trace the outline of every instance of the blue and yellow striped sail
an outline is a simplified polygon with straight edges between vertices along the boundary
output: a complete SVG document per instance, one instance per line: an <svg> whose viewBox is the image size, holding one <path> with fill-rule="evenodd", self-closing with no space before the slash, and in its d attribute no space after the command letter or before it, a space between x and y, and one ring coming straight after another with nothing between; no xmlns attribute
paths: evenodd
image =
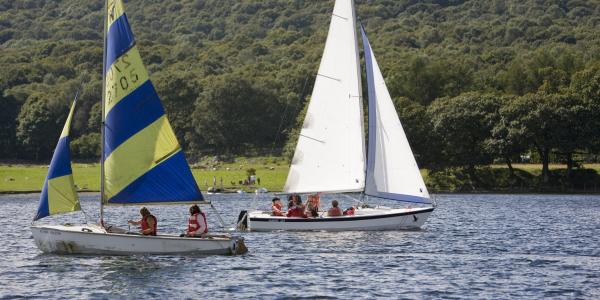
<svg viewBox="0 0 600 300"><path fill-rule="evenodd" d="M79 200L74 183L71 165L71 159L69 137L70 126L76 103L76 99L72 105L67 119L52 158L47 176L43 186L38 211L33 221L52 215L62 213L77 211L81 209Z"/></svg>
<svg viewBox="0 0 600 300"><path fill-rule="evenodd" d="M165 114L164 109L144 66L126 15L121 0L108 0L106 24L107 30L105 56L105 140L103 154L105 162L105 203L110 204L129 204L201 201L203 197L196 183L175 135Z"/></svg>

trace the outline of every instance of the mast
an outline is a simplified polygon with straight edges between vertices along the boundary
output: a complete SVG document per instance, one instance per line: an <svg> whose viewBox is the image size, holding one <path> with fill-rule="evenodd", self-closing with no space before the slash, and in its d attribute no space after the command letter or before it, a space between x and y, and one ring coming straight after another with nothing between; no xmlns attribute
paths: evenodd
<svg viewBox="0 0 600 300"><path fill-rule="evenodd" d="M103 13L104 15L103 22L104 20L103 41L103 53L102 76L102 101L101 105L102 109L101 134L101 147L100 170L100 225L104 227L104 200L105 192L104 194L105 185L104 158L105 132L105 111L106 77L105 71L106 61L106 45L107 23L108 0L104 0L104 9Z"/></svg>
<svg viewBox="0 0 600 300"><path fill-rule="evenodd" d="M366 139L364 125L365 124L364 119L363 101L362 86L361 65L360 60L358 40L357 22L357 18L355 1L351 0L351 5L353 28L355 40L354 46L355 48L356 58L357 74L359 74L357 82L358 86L359 95L358 96L360 104L361 102L360 109L361 131L362 138L362 142L364 161L367 162L367 154ZM367 180L367 170L366 163L363 172L365 180ZM361 190L361 201L362 199L362 194L364 194L364 187L362 192Z"/></svg>

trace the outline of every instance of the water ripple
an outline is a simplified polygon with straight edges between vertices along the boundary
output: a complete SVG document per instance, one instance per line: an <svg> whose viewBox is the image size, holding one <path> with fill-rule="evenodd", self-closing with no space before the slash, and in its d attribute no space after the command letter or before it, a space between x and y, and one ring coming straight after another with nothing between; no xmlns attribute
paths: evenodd
<svg viewBox="0 0 600 300"><path fill-rule="evenodd" d="M119 299L142 298L196 298L339 299L423 299L505 298L600 299L600 196L536 195L438 195L439 206L422 230L407 232L312 232L304 233L278 232L245 234L250 253L234 257L209 256L137 256L123 257L101 256L63 256L42 254L35 246L29 228L31 218L37 206L37 195L0 196L0 224L3 234L0 238L0 298L114 298ZM160 206L150 208L159 219L159 229L164 232L178 233L185 228L187 208L182 206ZM240 209L247 208L251 202L250 195L210 196L229 224L233 224ZM137 207L110 207L107 212L110 222L127 227L126 220L137 216ZM92 218L97 218L97 195L82 195L82 206ZM42 221L51 223L82 222L83 214L74 214L53 217ZM218 222L215 214L208 210L210 224L214 230ZM342 199L342 207L350 204ZM269 205L267 198L260 205ZM326 195L323 203L330 201Z"/></svg>

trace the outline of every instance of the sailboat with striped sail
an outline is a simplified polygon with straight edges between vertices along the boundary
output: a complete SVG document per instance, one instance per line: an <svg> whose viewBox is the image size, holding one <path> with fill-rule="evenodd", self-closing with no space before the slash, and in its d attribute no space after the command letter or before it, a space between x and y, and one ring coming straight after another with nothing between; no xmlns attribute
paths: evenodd
<svg viewBox="0 0 600 300"><path fill-rule="evenodd" d="M271 215L270 211L249 211L246 219L242 218L238 221L246 223L246 228L256 231L283 230L391 230L420 228L435 208L429 195L365 32L361 30L366 66L366 75L368 86L368 141L365 148L364 124L362 106L361 81L356 18L353 0L336 0L325 47L312 94L284 188L284 194L345 193L360 193L361 197L379 198L420 204L420 207L405 208L371 207L357 204L354 215L330 217L323 211L315 218L289 218Z"/></svg>
<svg viewBox="0 0 600 300"><path fill-rule="evenodd" d="M102 137L100 208L100 224L66 225L33 225L32 230L36 245L45 252L96 254L153 254L176 253L213 254L238 254L246 251L242 238L225 235L191 238L168 235L146 236L131 234L122 230L116 230L104 224L104 206L109 205L135 205L209 203L205 201L199 189L139 53L121 0L108 0L105 7L104 78ZM74 109L72 107L53 159L35 220L53 214L77 210L79 206L71 173L68 140L68 130Z"/></svg>

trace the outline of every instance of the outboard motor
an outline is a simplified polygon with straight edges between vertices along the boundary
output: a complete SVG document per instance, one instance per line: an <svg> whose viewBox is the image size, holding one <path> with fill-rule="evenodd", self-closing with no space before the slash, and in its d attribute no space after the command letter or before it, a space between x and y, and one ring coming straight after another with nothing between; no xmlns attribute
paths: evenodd
<svg viewBox="0 0 600 300"><path fill-rule="evenodd" d="M248 214L246 210L242 210L238 216L237 223L237 229L241 231L243 231L247 230L248 224Z"/></svg>

